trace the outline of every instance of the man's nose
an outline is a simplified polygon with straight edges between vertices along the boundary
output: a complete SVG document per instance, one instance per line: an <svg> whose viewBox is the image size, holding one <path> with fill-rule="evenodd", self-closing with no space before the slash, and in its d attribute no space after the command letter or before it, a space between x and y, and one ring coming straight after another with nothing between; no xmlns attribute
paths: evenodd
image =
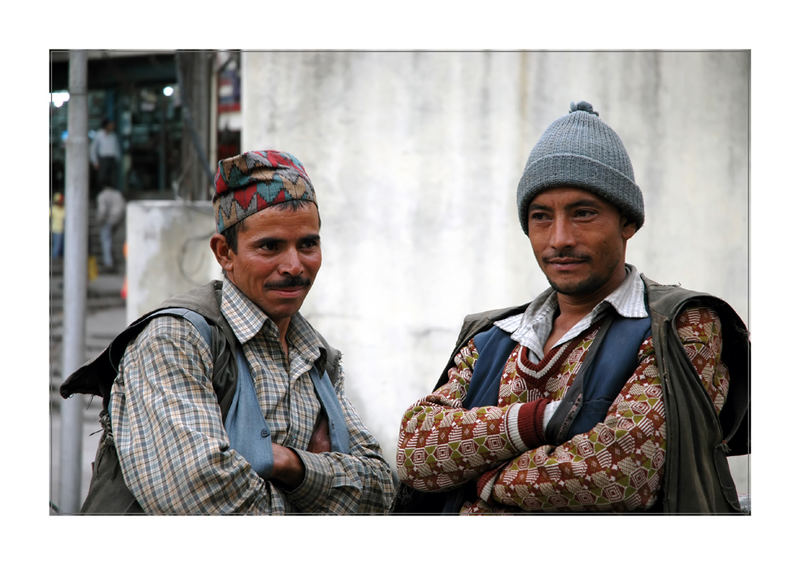
<svg viewBox="0 0 800 565"><path fill-rule="evenodd" d="M550 235L550 246L555 249L563 249L575 246L575 240L574 227L567 217L558 213L554 218L551 226Z"/></svg>
<svg viewBox="0 0 800 565"><path fill-rule="evenodd" d="M297 249L293 248L288 248L282 256L280 266L279 264L280 273L284 275L295 276L301 275L303 272L303 266Z"/></svg>

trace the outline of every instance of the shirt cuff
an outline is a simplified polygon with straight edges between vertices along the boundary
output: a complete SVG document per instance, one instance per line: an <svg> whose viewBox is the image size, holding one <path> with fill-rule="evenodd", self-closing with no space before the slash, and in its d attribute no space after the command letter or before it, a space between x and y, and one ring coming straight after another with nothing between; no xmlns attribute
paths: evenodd
<svg viewBox="0 0 800 565"><path fill-rule="evenodd" d="M332 487L333 468L327 458L319 454L294 449L304 466L305 472L303 480L299 486L293 490L286 493L288 499L299 509L309 508L321 500L325 500L329 497Z"/></svg>
<svg viewBox="0 0 800 565"><path fill-rule="evenodd" d="M543 428L545 431L547 427L556 410L560 404L561 400L553 401L548 403L544 410L543 419Z"/></svg>

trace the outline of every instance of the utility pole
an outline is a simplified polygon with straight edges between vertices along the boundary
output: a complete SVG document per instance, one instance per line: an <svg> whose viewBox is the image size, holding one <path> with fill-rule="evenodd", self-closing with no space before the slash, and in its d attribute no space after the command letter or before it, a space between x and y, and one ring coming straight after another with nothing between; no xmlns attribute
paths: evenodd
<svg viewBox="0 0 800 565"><path fill-rule="evenodd" d="M181 158L183 173L178 187L179 197L190 201L210 199L213 183L213 173L210 168L209 157L209 143L211 127L209 115L209 109L211 101L210 82L212 74L213 51L177 51L176 56L176 69L180 89L183 123L183 131L181 149Z"/></svg>
<svg viewBox="0 0 800 565"><path fill-rule="evenodd" d="M69 59L69 79L68 136L66 142L65 185L65 231L63 345L62 371L64 379L86 362L86 319L88 276L88 181L89 177L87 63L87 51L71 51ZM84 407L79 394L72 398L61 400L60 490L59 511L64 514L75 514L80 510L82 442Z"/></svg>

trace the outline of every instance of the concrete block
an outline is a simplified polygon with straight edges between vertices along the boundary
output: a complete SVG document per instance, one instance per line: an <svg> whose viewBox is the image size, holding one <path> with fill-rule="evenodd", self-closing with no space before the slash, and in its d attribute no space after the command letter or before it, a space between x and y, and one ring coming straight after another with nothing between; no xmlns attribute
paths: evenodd
<svg viewBox="0 0 800 565"><path fill-rule="evenodd" d="M209 238L215 231L211 202L151 201L132 201L127 206L128 248L127 266L128 290L126 317L129 323L157 306L168 297L221 277L221 272L209 246Z"/></svg>

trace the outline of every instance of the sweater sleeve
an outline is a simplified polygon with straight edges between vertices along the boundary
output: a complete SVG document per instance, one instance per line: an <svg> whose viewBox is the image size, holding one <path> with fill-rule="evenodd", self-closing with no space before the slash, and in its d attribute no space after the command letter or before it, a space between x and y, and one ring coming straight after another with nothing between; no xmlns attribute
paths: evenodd
<svg viewBox="0 0 800 565"><path fill-rule="evenodd" d="M525 452L498 469L484 473L478 482L478 501L461 512L491 512L499 508L520 509L530 511L613 511L646 509L654 504L661 487L665 457L666 435L662 389L655 360L652 338L648 338L639 349L639 364L612 404L604 420L588 432L578 434L560 446L545 445ZM718 413L724 401L728 385L728 370L721 361L721 328L719 317L706 307L685 310L678 318L678 333L685 350Z"/></svg>
<svg viewBox="0 0 800 565"><path fill-rule="evenodd" d="M479 356L475 343L471 341L454 356L454 367L449 370L447 382L438 389L412 405L405 413L402 419L397 452L397 467L400 480L420 491L438 491L447 490L477 477L486 470L522 453L541 442L543 435L543 408L547 401L543 399L531 402L508 404L502 407L492 406L464 408L463 401L469 389L473 368Z"/></svg>

